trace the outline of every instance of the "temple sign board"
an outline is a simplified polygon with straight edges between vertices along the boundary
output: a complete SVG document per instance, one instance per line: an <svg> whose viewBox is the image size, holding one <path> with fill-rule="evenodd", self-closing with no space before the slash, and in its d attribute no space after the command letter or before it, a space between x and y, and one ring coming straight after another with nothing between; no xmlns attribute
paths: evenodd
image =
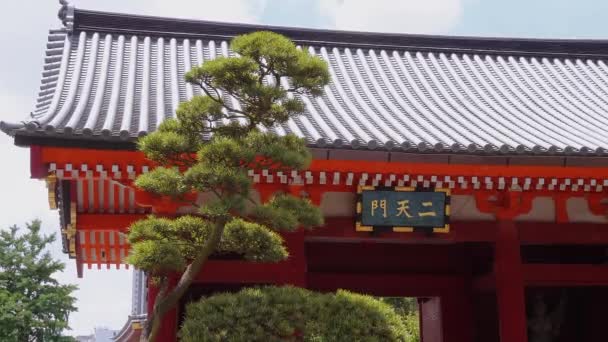
<svg viewBox="0 0 608 342"><path fill-rule="evenodd" d="M410 232L419 231L439 233L449 233L450 198L449 189L423 189L411 187L384 187L362 186L358 188L357 205L357 215L356 230L369 232L383 230L391 230L395 232Z"/></svg>

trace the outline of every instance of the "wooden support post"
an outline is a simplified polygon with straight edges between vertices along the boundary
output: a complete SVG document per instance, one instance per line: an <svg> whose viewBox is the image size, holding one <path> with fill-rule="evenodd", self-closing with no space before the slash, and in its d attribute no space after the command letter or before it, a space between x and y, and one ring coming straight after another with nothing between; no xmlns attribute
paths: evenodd
<svg viewBox="0 0 608 342"><path fill-rule="evenodd" d="M495 256L495 267L500 339L501 342L527 342L527 328L525 302L525 293L518 234L515 224L512 220L500 220L498 224L498 238L496 243Z"/></svg>
<svg viewBox="0 0 608 342"><path fill-rule="evenodd" d="M177 330L178 318L177 307L167 313L161 319L162 321L160 330L157 336L157 341L170 342L177 341ZM150 279L148 279L148 313L152 312L154 307L156 297L159 291L158 287L153 285ZM178 279L174 278L170 280L171 282L171 288L177 284L177 280Z"/></svg>
<svg viewBox="0 0 608 342"><path fill-rule="evenodd" d="M33 179L42 179L48 177L48 170L42 158L42 146L32 145L30 148L30 177Z"/></svg>
<svg viewBox="0 0 608 342"><path fill-rule="evenodd" d="M307 287L307 264L305 252L304 233L302 229L301 230L291 233L284 234L285 244L289 253L289 258L286 262L287 264L280 276L280 281L281 285L290 285L304 288Z"/></svg>

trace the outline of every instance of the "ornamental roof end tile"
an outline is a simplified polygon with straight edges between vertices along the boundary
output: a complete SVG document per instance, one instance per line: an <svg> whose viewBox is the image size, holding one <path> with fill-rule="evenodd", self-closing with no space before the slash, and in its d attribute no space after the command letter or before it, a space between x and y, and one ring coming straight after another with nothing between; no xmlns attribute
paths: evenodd
<svg viewBox="0 0 608 342"><path fill-rule="evenodd" d="M90 141L126 142L154 131L163 120L173 117L178 104L202 92L184 81L184 74L192 67L219 56L230 56L229 40L236 35L259 30L270 30L286 35L328 63L332 80L321 97L300 96L306 107L304 114L280 126L265 128L279 134L291 133L306 138L312 147L398 151L425 153L544 155L607 155L608 145L608 41L485 38L432 36L335 31L223 23L97 12L76 9L64 0L60 0L59 18L64 28L49 31L40 89L35 108L28 118L19 123L0 122L0 130L10 135Z"/></svg>

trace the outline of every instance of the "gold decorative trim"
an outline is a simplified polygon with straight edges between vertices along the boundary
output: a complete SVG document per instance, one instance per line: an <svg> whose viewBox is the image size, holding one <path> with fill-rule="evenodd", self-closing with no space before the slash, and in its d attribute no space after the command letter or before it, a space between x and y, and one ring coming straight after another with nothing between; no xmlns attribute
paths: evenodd
<svg viewBox="0 0 608 342"><path fill-rule="evenodd" d="M57 178L55 174L50 174L46 179L46 184L48 192L48 201L50 209L54 210L58 208L58 206L56 198L56 194Z"/></svg>
<svg viewBox="0 0 608 342"><path fill-rule="evenodd" d="M76 255L76 236L77 232L75 228L70 224L67 224L67 229L63 229L62 232L65 235L68 242L68 251L70 256L75 257Z"/></svg>
<svg viewBox="0 0 608 342"><path fill-rule="evenodd" d="M360 216L362 213L362 207L361 198L359 197L356 204L356 211L357 215L356 228L356 232L374 232L374 226L364 226L360 220ZM411 233L415 231L414 227L402 226L397 227L393 227L391 231L402 233ZM446 223L443 227L434 227L432 231L435 233L450 233L450 224ZM393 191L406 192L416 192L416 187L397 186L393 187ZM433 192L441 192L445 193L446 199L449 199L451 195L451 190L448 188L436 188ZM364 190L374 190L377 188L373 186L359 186L357 188L358 195L361 195ZM444 215L449 218L452 211L448 200L448 204L445 205L445 210Z"/></svg>
<svg viewBox="0 0 608 342"><path fill-rule="evenodd" d="M450 224L446 224L443 228L433 228L433 232L436 233L449 233L450 231Z"/></svg>
<svg viewBox="0 0 608 342"><path fill-rule="evenodd" d="M70 204L70 224L67 225L67 229L65 231L68 242L69 248L68 246L69 255L72 257L76 257L76 246L77 224L77 211L76 202L72 201Z"/></svg>
<svg viewBox="0 0 608 342"><path fill-rule="evenodd" d="M371 226L363 226L360 221L357 221L356 224L356 231L359 232L371 232L373 231L373 227Z"/></svg>

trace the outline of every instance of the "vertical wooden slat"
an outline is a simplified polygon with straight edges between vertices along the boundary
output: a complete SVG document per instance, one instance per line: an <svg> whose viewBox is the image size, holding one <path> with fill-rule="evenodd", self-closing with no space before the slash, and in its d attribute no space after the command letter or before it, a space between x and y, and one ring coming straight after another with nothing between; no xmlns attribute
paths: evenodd
<svg viewBox="0 0 608 342"><path fill-rule="evenodd" d="M93 232L89 232L85 233L85 235L87 243L87 258L88 260L87 264L88 270L92 268L93 259L93 255L92 246L94 243L92 237Z"/></svg>
<svg viewBox="0 0 608 342"><path fill-rule="evenodd" d="M116 265L117 269L120 269L120 265L122 261L121 259L120 252L121 247L120 246L120 233L116 232L114 232L114 245L115 257Z"/></svg>
<svg viewBox="0 0 608 342"><path fill-rule="evenodd" d="M109 187L111 186L109 181L105 179L103 181L104 192L103 190L104 202L104 212L110 212L110 202L109 204L110 194Z"/></svg>
<svg viewBox="0 0 608 342"><path fill-rule="evenodd" d="M87 252L89 248L88 243L89 239L87 233L85 232L80 232L80 244L79 249L82 257L83 263L83 265L87 265L87 268L89 263L90 262L88 252Z"/></svg>
<svg viewBox="0 0 608 342"><path fill-rule="evenodd" d="M105 244L105 239L102 240L103 234L103 232L99 232L95 231L93 233L95 236L95 243L96 241L95 251L96 259L97 269L101 269L102 260L102 256L103 244Z"/></svg>
<svg viewBox="0 0 608 342"><path fill-rule="evenodd" d="M95 180L91 178L90 181L91 186L92 190L92 198L93 200L91 204L93 213L94 212L100 212L101 207L100 206L99 198L100 192L99 181Z"/></svg>
<svg viewBox="0 0 608 342"><path fill-rule="evenodd" d="M109 269L110 269L111 262L110 257L110 236L111 232L109 231L107 231L103 233L104 235L104 246L105 258L105 262L108 270Z"/></svg>
<svg viewBox="0 0 608 342"><path fill-rule="evenodd" d="M114 195L114 206L113 204L114 213L120 213L120 193L121 193L120 189L121 187L115 182L111 182L113 183Z"/></svg>
<svg viewBox="0 0 608 342"><path fill-rule="evenodd" d="M79 179L78 181L80 185L80 189L82 193L82 212L89 212L89 180L87 179Z"/></svg>
<svg viewBox="0 0 608 342"><path fill-rule="evenodd" d="M74 187L73 195L76 200L78 213L83 211L83 180L81 179L77 179L73 181Z"/></svg>

